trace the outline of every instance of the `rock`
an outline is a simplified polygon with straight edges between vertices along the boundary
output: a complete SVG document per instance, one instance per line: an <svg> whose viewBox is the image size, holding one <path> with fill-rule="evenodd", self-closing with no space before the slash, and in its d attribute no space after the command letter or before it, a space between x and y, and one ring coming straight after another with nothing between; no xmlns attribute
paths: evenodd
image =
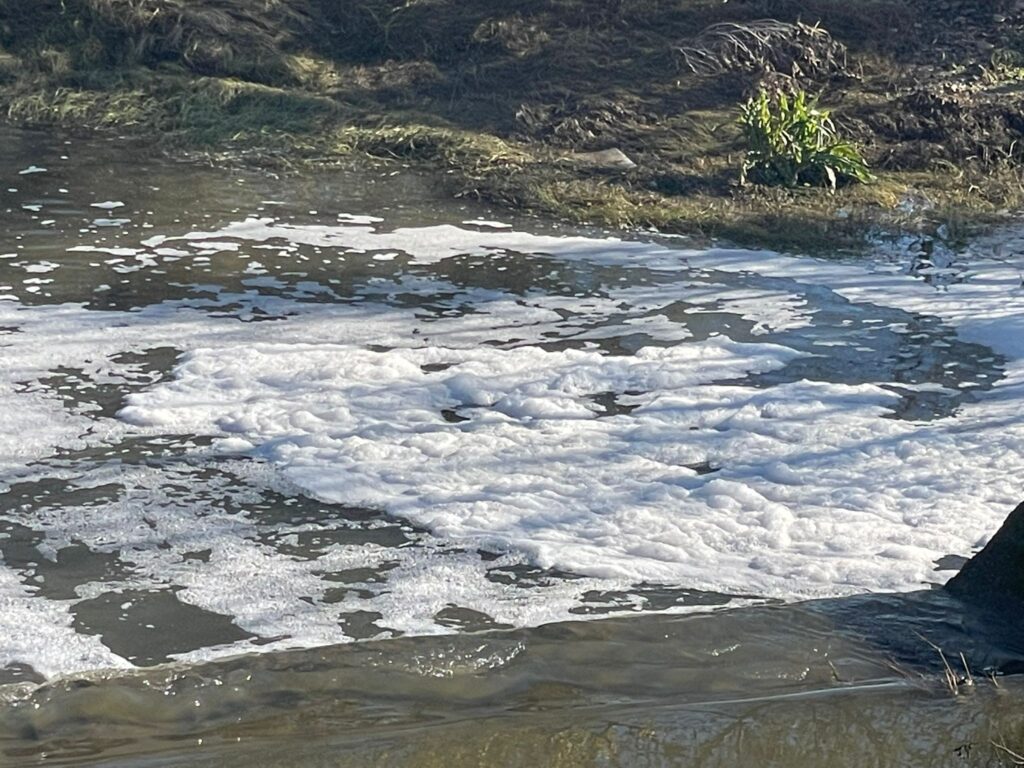
<svg viewBox="0 0 1024 768"><path fill-rule="evenodd" d="M636 163L617 147L593 152L576 153L571 156L572 161L597 168L613 170L623 170L636 167Z"/></svg>
<svg viewBox="0 0 1024 768"><path fill-rule="evenodd" d="M998 531L984 548L963 566L960 572L946 584L945 589L953 594L977 600L996 601L1008 598L1024 600L1024 502L1012 511Z"/></svg>

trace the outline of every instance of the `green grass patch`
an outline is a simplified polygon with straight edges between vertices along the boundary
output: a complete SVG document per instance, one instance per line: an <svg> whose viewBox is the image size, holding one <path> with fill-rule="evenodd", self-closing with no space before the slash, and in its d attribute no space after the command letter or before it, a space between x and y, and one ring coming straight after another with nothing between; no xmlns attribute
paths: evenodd
<svg viewBox="0 0 1024 768"><path fill-rule="evenodd" d="M750 181L762 185L791 187L806 186L825 187L834 190L841 184L853 182L867 183L873 178L860 152L853 143L841 139L828 111L818 107L815 100L809 99L805 91L797 90L791 97L781 91L772 97L763 89L742 106L739 122L746 145L746 154L741 171L741 182Z"/></svg>

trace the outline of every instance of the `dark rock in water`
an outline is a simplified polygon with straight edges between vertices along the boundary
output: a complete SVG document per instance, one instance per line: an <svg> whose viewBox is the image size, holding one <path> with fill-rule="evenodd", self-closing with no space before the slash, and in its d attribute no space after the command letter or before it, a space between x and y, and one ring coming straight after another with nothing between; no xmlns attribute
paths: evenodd
<svg viewBox="0 0 1024 768"><path fill-rule="evenodd" d="M947 583L945 588L953 594L974 599L1001 600L1008 598L1024 600L1024 502L1011 513L992 539L980 552L964 565L960 572Z"/></svg>

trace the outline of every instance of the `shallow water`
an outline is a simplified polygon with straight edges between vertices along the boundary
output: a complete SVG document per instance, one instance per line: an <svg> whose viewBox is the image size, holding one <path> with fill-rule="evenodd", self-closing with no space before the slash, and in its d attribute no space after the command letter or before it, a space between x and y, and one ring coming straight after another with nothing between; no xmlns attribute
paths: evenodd
<svg viewBox="0 0 1024 768"><path fill-rule="evenodd" d="M258 343L339 343L418 365L427 379L480 361L470 349L575 351L631 360L644 351L723 342L788 349L766 364L728 364L695 384L742 398L822 385L865 386L870 417L927 427L955 416L1003 379L1006 360L984 345L966 342L938 318L847 298L815 282L689 265L669 248L656 258L631 258L633 243L521 219L442 198L414 173L397 167L285 177L159 159L122 140L85 140L9 130L3 132L0 262L0 344L6 347L7 416L25 432L0 450L0 550L7 643L0 643L0 763L138 765L454 764L643 765L821 764L897 764L986 764L1001 757L991 741L1020 734L1018 685L983 683L955 698L940 686L937 656L920 636L966 655L975 673L1015 671L1020 656L1013 629L930 591L895 597L842 598L795 606L739 607L773 602L778 591L742 575L711 576L714 561L688 578L663 576L673 555L635 545L613 566L567 522L557 518L549 547L532 549L514 536L465 534L414 507L343 502L352 489L280 470L280 456L200 430L176 431L152 398L188 386L188 365L203 365L228 400L214 410L264 401L229 387L229 369L202 356L222 348L230 363ZM693 446L674 457L690 490L721 476L743 477L746 426L725 422L693 429ZM472 394L437 408L438 438L486 429L495 415L542 424L551 405L526 384L520 402L486 402ZM615 424L595 439L621 441L652 426L631 420L659 402L612 375L617 388L585 391L563 411ZM874 572L835 588L809 580L819 567L812 554L763 584L808 582L802 594L850 594ZM548 238L585 235L570 252L505 248L497 235L511 228ZM386 399L390 386L412 398L430 382L373 386L373 375L359 393L378 413L423 420ZM966 553L939 550L919 587L944 582ZM285 371L256 371L288 397L304 396ZM366 482L401 485L421 483L389 465ZM312 433L266 441L301 453L322 437ZM772 555L771 541L739 559L755 574ZM391 434L374 422L364 433L385 444ZM304 399L288 409L324 418ZM657 614L711 610L711 615L672 617ZM548 513L529 535L543 538Z"/></svg>
<svg viewBox="0 0 1024 768"><path fill-rule="evenodd" d="M1006 662L1006 650L993 654L977 638L995 639L1000 622L991 615L973 615L937 592L916 595L749 609L692 617L655 616L549 625L537 629L377 641L314 650L247 656L211 664L159 668L143 673L70 679L32 690L8 688L0 724L0 750L10 765L475 765L640 766L761 764L766 765L1001 765L1008 756L997 746L1018 744L1024 723L1018 678L985 679L981 664ZM978 679L953 693L937 681L935 659L920 655L920 641L907 633L919 630L965 651ZM1013 645L1014 628L1002 625L1003 644Z"/></svg>

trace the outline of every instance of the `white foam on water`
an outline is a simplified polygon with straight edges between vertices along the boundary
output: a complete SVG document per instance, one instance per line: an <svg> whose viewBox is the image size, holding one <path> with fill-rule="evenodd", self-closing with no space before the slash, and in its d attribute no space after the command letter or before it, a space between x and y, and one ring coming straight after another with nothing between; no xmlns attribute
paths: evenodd
<svg viewBox="0 0 1024 768"><path fill-rule="evenodd" d="M26 272L33 273L48 273L58 269L60 265L49 261L42 261L40 262L26 265L22 267Z"/></svg>
<svg viewBox="0 0 1024 768"><path fill-rule="evenodd" d="M779 367L795 354L783 348L711 341L666 349L644 348L634 357L611 357L584 351L404 349L379 354L344 346L255 345L247 350L192 352L177 370L175 381L131 398L122 418L156 432L217 434L242 438L298 486L327 501L385 509L449 539L526 553L538 564L602 577L683 584L694 588L792 598L882 588L905 588L927 580L936 554L968 546L953 519L938 530L911 530L893 509L872 508L845 519L822 507L819 456L840 465L839 456L856 446L905 434L903 424L878 418L898 397L877 387L800 382L764 390L710 384L739 373ZM630 391L631 415L598 419L590 394ZM844 470L852 475L831 478L831 485L864 487L865 477L855 466ZM704 462L729 468L708 480L687 467ZM440 414L450 408L469 420L451 425ZM863 459L858 464L877 475L882 462ZM445 371L424 373L423 366L449 364Z"/></svg>
<svg viewBox="0 0 1024 768"><path fill-rule="evenodd" d="M131 668L130 663L107 648L98 637L77 633L72 625L73 617L67 605L34 596L32 589L21 583L15 572L7 568L0 569L0 664L27 664L43 676L51 677L86 669L113 668Z"/></svg>
<svg viewBox="0 0 1024 768"><path fill-rule="evenodd" d="M397 633L435 634L450 631L435 621L436 613L453 604L510 625L539 624L564 618L592 589L627 588L628 584L586 578L522 586L487 580L487 570L525 564L521 555L510 555L488 560L406 529L415 546L385 547L375 544L328 544L314 557L296 557L287 549L300 534L321 531L320 523L262 523L257 512L246 517L228 509L227 502L241 509L259 504L265 482L280 483L280 479L263 468L238 465L239 475L203 479L194 497L176 490L184 483L198 483L188 471L114 467L99 468L74 483L78 488L118 488L112 499L83 506L55 505L33 511L33 524L44 528L46 539L39 549L56 553L73 544L86 544L92 552L115 553L130 572L126 582L90 582L77 587L82 600L126 589L145 592L175 586L177 600L232 619L240 628L263 637L258 644L245 640L175 654L182 660L197 661L255 650L259 652L349 642L354 638L345 621L354 615L378 614L379 626L370 625L369 636L387 637ZM36 596L29 605L13 604L5 619L29 627L39 618L68 613L68 605ZM323 574L385 568L387 579L350 583L325 580ZM79 651L63 657L66 666L56 671L77 672L83 663ZM37 659L20 646L9 654L38 668ZM327 593L342 586L348 592L342 599L325 600ZM60 657L46 663L47 674L60 664ZM261 541L260 532L274 534Z"/></svg>
<svg viewBox="0 0 1024 768"><path fill-rule="evenodd" d="M340 222L349 224L364 225L370 225L384 222L382 218L369 215L358 215L343 213L339 213L336 218Z"/></svg>
<svg viewBox="0 0 1024 768"><path fill-rule="evenodd" d="M472 220L466 220L461 223L465 225L496 229L513 229L512 225L504 222L480 219L476 219Z"/></svg>
<svg viewBox="0 0 1024 768"><path fill-rule="evenodd" d="M196 351L178 369L176 382L134 397L124 417L145 426L243 438L308 492L330 501L381 506L453 539L468 538L529 553L536 562L586 573L790 598L831 595L876 589L910 589L933 580L934 560L950 552L967 554L992 527L1019 492L1006 458L1020 464L1021 436L1012 424L997 432L980 425L967 440L955 418L924 426L880 418L896 396L878 387L799 382L762 391L708 384L721 377L675 378L683 370L702 370L726 351L746 371L784 364L786 351L738 347L709 343L615 359L593 353L479 349L453 358L438 347L367 355L346 346L293 349L260 344L242 352ZM608 261L649 257L659 268L699 267L783 276L829 287L852 300L888 303L940 316L963 328L1020 314L1001 275L950 290L936 302L935 290L904 277L844 265L751 252L694 253L633 242L464 231L449 226L379 233L369 228L299 227L263 220L245 221L213 233L190 233L186 238L232 237L368 250L394 247L427 264L459 252L538 252ZM631 390L644 392L629 418L596 419L586 395ZM724 468L715 477L696 480L684 465L707 460ZM462 407L469 422L448 425L438 414ZM999 400L991 397L966 411L989 414ZM422 373L427 361L452 363L443 373ZM993 343L989 334L967 333L972 339Z"/></svg>
<svg viewBox="0 0 1024 768"><path fill-rule="evenodd" d="M416 265L432 264L454 256L471 255L489 255L506 251L534 254L558 253L559 257L589 257L597 263L617 263L625 256L634 255L651 261L652 255L659 254L679 269L686 269L685 260L678 251L614 238L560 237L511 231L479 231L451 225L441 225L385 231L376 228L374 219L358 218L340 225L298 225L264 217L233 223L214 231L193 231L178 237L159 235L143 240L142 245L153 249L170 242L215 240L229 238L258 243L280 241L292 246L302 245L351 251L401 251L410 255Z"/></svg>
<svg viewBox="0 0 1024 768"><path fill-rule="evenodd" d="M0 491L5 488L8 473L18 474L27 464L51 455L58 447L77 448L86 446L82 436L91 429L86 420L68 411L59 400L46 393L41 386L24 386L20 382L34 380L39 374L39 369L34 366L29 370L24 367L24 363L8 355L0 341L0 411L3 415L3 428L0 432ZM16 302L2 302L4 309L15 306Z"/></svg>
<svg viewBox="0 0 1024 768"><path fill-rule="evenodd" d="M107 247L91 245L81 245L68 248L66 252L73 253L83 252L86 253L101 253L121 257L137 256L140 252L139 249L128 247Z"/></svg>
<svg viewBox="0 0 1024 768"><path fill-rule="evenodd" d="M580 297L514 294L429 283L462 296L476 312L425 319L416 310L378 302L371 286L362 305L308 304L284 297L214 291L214 299L168 302L132 312L97 312L75 305L27 307L15 301L0 302L0 326L20 329L0 337L0 411L13 426L0 441L0 466L15 471L59 448L114 444L128 437L191 433L217 439L196 454L249 455L304 493L334 504L378 508L433 532L440 548L486 548L511 562L563 569L587 578L537 591L490 582L481 559L438 550L332 545L306 562L261 539L255 521L217 509L190 510L162 492L156 470L131 480L142 494L97 507L51 508L37 514L51 552L79 541L131 564L134 587L175 585L179 601L231 617L243 629L273 641L264 650L351 640L341 619L353 610L380 613L379 626L402 632L442 632L434 617L450 602L517 626L568 617L586 590L622 589L645 580L705 590L791 599L917 588L936 579L934 561L946 554L971 554L1019 499L1024 457L1020 404L1024 391L1024 299L1016 261L978 258L971 281L940 291L890 270L745 251L695 251L611 238L558 237L444 226L382 231L367 217L341 217L338 225L300 226L253 218L209 232L156 236L122 253L149 269L152 255L183 243L235 254L254 244L293 249L312 246L356 254L403 254L422 266L460 255L537 254L574 263L638 266L677 278ZM967 340L989 345L1010 359L1004 380L954 416L924 424L883 418L900 398L880 385L800 381L759 388L721 382L789 365L800 353L779 344L737 342L718 335L698 342L663 310L674 294L700 310L732 311L751 320L753 335L808 326L814 319L799 291L685 283L687 273L702 269L780 277L827 288L854 302L888 305L945 319ZM62 403L40 380L58 366L76 369L93 382L146 384L140 369L114 359L121 353L169 346L184 352L172 378L134 393L116 421ZM121 663L90 642L62 656L51 649L32 654L23 642L0 650L0 663L26 661L46 674ZM591 343L636 327L669 346L642 346L633 356L537 346L575 322ZM323 572L378 565L385 559L398 562L386 589L328 604ZM67 627L68 603L26 596L14 580L0 626ZM210 317L206 310L235 301L282 318L272 325ZM228 647L187 652L182 658L204 658L254 647L245 640ZM650 313L601 326L623 303ZM610 392L629 413L606 413L599 400ZM209 548L208 563L185 562L185 552ZM108 588L96 582L79 587L80 599ZM390 284L377 299L404 289Z"/></svg>
<svg viewBox="0 0 1024 768"><path fill-rule="evenodd" d="M709 576L720 563L689 563L705 528L720 526L701 504L692 517L680 509L698 482L695 472L685 467L707 458L706 444L678 440L680 433L702 421L674 411L668 416L598 419L586 396L596 392L637 390L659 394L636 398L652 407L670 396L684 396L699 384L745 371L773 368L793 354L786 349L722 343L640 351L636 358L610 358L587 352L550 353L528 348L511 351L402 350L379 355L347 347L325 348L260 345L237 355L227 367L218 355L203 351L189 355L174 384L133 400L123 417L158 431L218 431L264 445L259 454L284 467L287 478L321 498L342 503L385 508L451 539L470 539L484 546L528 552L535 562L607 577L679 581L700 574L700 588L739 587L740 581ZM709 398L727 411L759 399L743 388L713 388ZM442 409L462 407L471 421L451 426L441 416ZM855 394L873 409L892 396L869 392ZM757 529L776 516L761 509L748 523ZM422 365L451 364L443 373L423 373ZM766 539L761 531L744 549L758 551ZM833 387L837 400L851 400L851 392ZM729 554L728 563L738 566L742 552ZM229 402L246 402L245 409L231 409ZM729 486L715 497L738 492Z"/></svg>

